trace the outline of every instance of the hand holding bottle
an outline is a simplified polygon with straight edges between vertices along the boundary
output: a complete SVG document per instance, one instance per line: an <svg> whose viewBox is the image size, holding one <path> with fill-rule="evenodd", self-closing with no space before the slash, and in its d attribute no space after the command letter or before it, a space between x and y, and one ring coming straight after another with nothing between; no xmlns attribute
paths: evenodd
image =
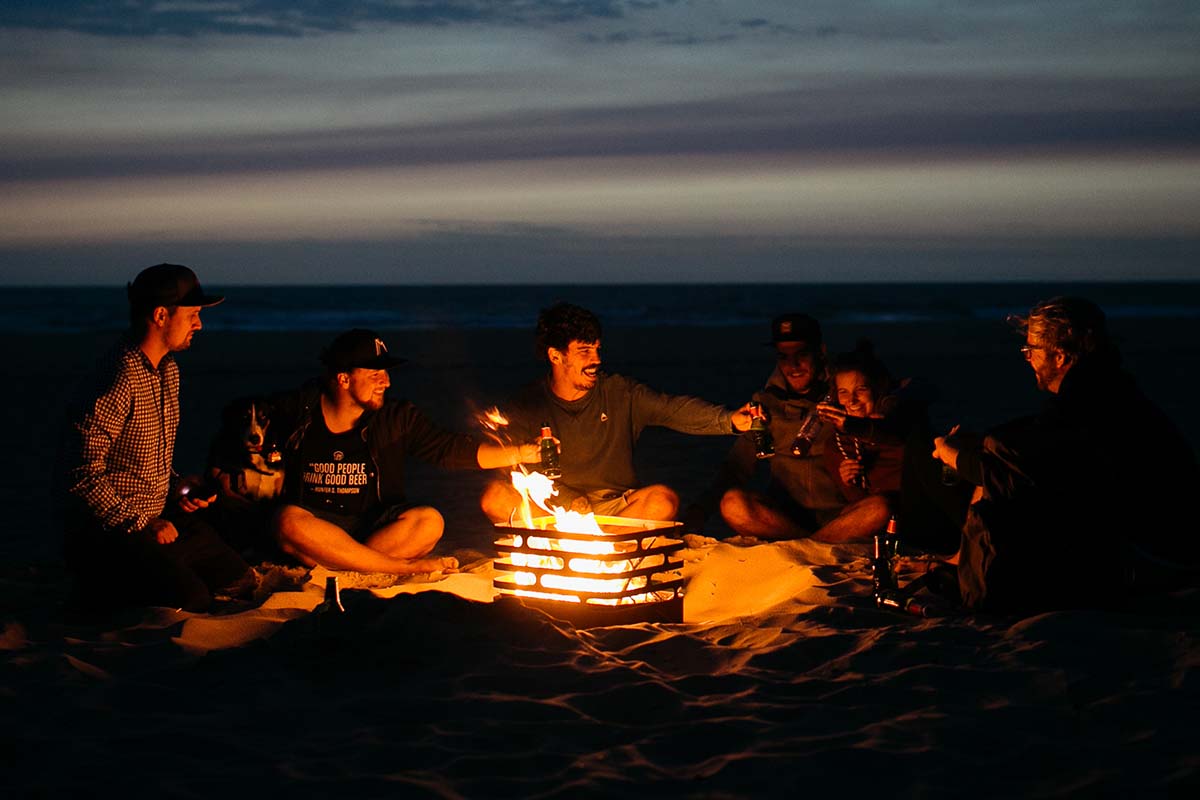
<svg viewBox="0 0 1200 800"><path fill-rule="evenodd" d="M845 421L847 417L846 411L835 404L823 402L816 406L816 412L820 420L831 424L840 432L844 432Z"/></svg>
<svg viewBox="0 0 1200 800"><path fill-rule="evenodd" d="M766 414L760 403L750 403L747 410L751 416L750 432L754 441L756 458L765 459L773 457L775 452Z"/></svg>
<svg viewBox="0 0 1200 800"><path fill-rule="evenodd" d="M731 413L731 422L735 431L740 433L750 430L754 417L754 408L756 404L749 402L738 409Z"/></svg>

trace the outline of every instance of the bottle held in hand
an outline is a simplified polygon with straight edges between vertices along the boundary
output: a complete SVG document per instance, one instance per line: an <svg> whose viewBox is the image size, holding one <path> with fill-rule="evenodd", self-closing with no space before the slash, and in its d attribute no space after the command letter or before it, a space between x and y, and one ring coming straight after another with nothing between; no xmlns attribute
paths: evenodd
<svg viewBox="0 0 1200 800"><path fill-rule="evenodd" d="M814 406L803 420L792 443L791 451L793 456L802 457L809 455L824 426ZM835 400L833 389L829 390L821 401L822 404L835 405Z"/></svg>
<svg viewBox="0 0 1200 800"><path fill-rule="evenodd" d="M959 483L960 479L957 470L949 464L942 462L941 469L941 481L944 486L954 486ZM955 437L959 430L959 425L954 425L946 436L947 443L957 447L958 443Z"/></svg>
<svg viewBox="0 0 1200 800"><path fill-rule="evenodd" d="M540 448L540 458L541 472L548 478L555 480L561 478L562 474L559 462L559 455L558 448L549 425L542 425L539 444Z"/></svg>
<svg viewBox="0 0 1200 800"><path fill-rule="evenodd" d="M750 432L755 446L755 454L757 459L765 459L773 457L775 453L772 436L768 427L766 415L760 403L752 402L750 406L751 420Z"/></svg>
<svg viewBox="0 0 1200 800"><path fill-rule="evenodd" d="M944 486L955 486L959 481L959 477L957 471L948 464L943 463L941 469L941 481Z"/></svg>

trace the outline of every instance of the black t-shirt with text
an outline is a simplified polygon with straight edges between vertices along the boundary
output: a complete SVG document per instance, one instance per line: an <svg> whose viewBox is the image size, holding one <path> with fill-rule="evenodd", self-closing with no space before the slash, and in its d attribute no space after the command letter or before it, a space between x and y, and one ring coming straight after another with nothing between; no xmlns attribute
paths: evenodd
<svg viewBox="0 0 1200 800"><path fill-rule="evenodd" d="M374 504L376 496L376 476L370 466L369 451L359 428L340 434L332 434L319 417L314 422L304 437L300 455L303 468L300 503L301 507L349 516L360 516Z"/></svg>

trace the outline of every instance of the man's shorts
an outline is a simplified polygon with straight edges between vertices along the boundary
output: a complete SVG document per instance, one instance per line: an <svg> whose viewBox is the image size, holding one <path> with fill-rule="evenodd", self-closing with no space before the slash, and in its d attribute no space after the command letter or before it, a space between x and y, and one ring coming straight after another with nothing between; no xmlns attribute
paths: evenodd
<svg viewBox="0 0 1200 800"><path fill-rule="evenodd" d="M588 493L587 498L593 513L598 516L619 516L629 505L629 498L637 490L631 489L622 493L615 490L607 490Z"/></svg>
<svg viewBox="0 0 1200 800"><path fill-rule="evenodd" d="M357 541L365 542L374 532L397 519L408 510L418 506L414 503L404 503L386 507L381 510L373 509L361 516L340 514L314 509L306 509L317 518L341 528Z"/></svg>
<svg viewBox="0 0 1200 800"><path fill-rule="evenodd" d="M820 529L840 515L843 508L810 509L803 506L794 499L783 486L771 481L762 499L767 505L792 520L802 528L812 533Z"/></svg>

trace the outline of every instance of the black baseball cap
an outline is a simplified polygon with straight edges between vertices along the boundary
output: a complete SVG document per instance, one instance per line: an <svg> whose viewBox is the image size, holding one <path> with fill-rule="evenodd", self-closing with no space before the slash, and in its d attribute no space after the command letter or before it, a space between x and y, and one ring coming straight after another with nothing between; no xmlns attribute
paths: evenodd
<svg viewBox="0 0 1200 800"><path fill-rule="evenodd" d="M405 359L397 358L389 354L387 347L379 336L373 331L365 329L352 329L337 336L333 341L321 354L321 361L327 368L341 372L357 368L370 369L386 369L404 363Z"/></svg>
<svg viewBox="0 0 1200 800"><path fill-rule="evenodd" d="M778 316L773 319L771 325L772 341L766 344L773 345L788 342L801 342L806 344L811 348L819 348L822 342L822 336L819 322L807 314L791 313Z"/></svg>
<svg viewBox="0 0 1200 800"><path fill-rule="evenodd" d="M211 307L224 301L224 296L204 294L195 272L186 266L163 263L145 269L138 274L133 282L127 284L127 294L130 304L136 308L148 308L182 306Z"/></svg>

